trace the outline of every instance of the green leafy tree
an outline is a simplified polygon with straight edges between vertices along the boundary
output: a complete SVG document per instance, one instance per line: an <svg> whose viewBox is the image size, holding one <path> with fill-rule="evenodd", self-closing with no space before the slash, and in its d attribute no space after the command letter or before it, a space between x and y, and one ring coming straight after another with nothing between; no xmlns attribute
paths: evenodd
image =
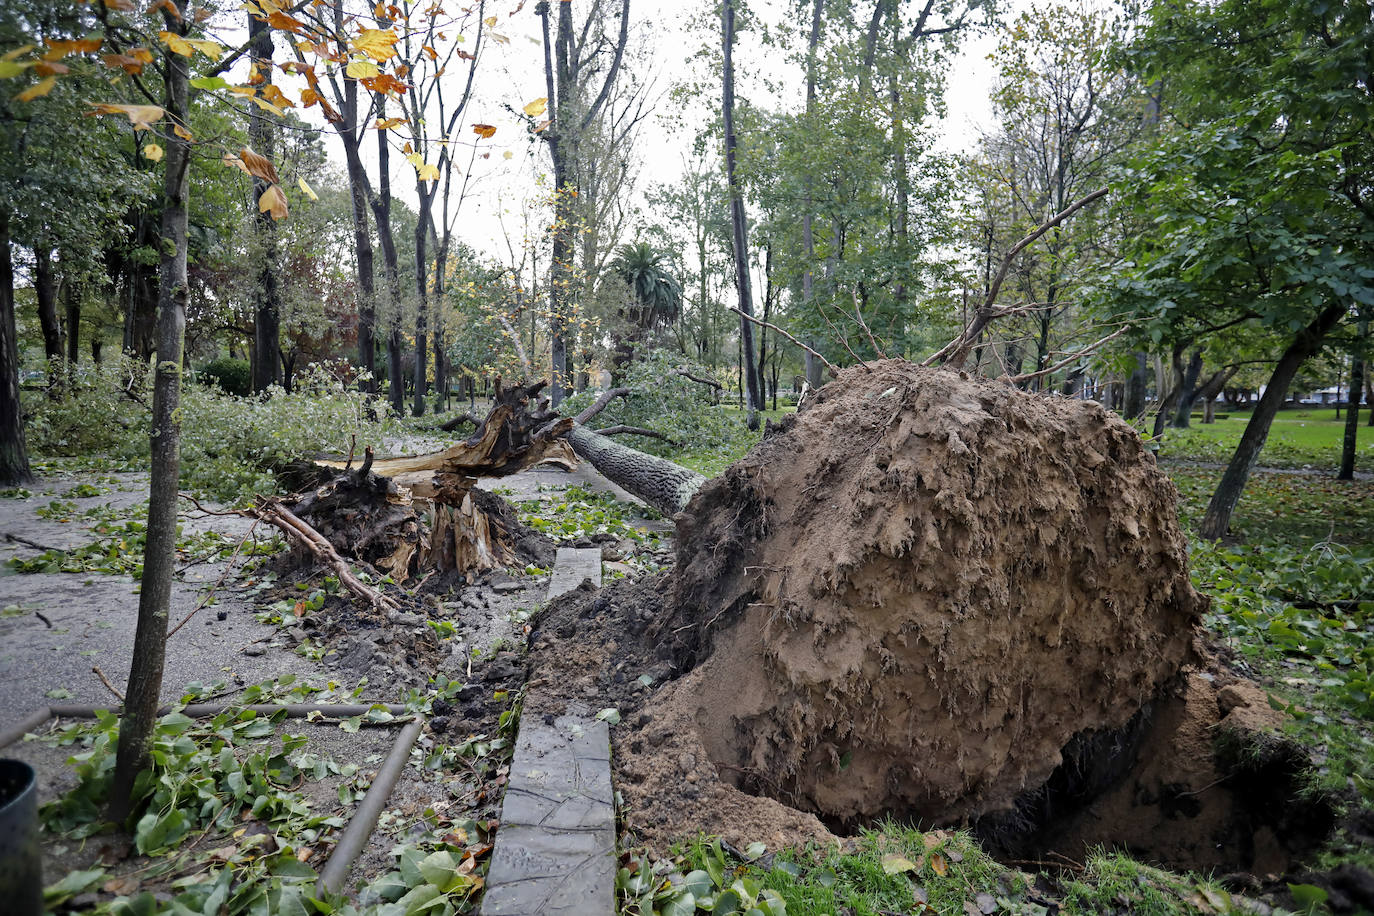
<svg viewBox="0 0 1374 916"><path fill-rule="evenodd" d="M1374 26L1367 3L1318 0L1226 0L1158 3L1150 7L1130 57L1144 82L1160 87L1163 120L1158 142L1123 175L1118 190L1153 227L1137 238L1128 254L1135 267L1116 285L1116 303L1157 342L1175 338L1186 324L1211 332L1243 322L1270 328L1285 341L1281 354L1200 526L1204 537L1221 538L1292 381L1305 361L1320 351L1332 330L1355 312L1374 305L1374 146L1367 141L1374 127L1374 97L1368 77Z"/></svg>

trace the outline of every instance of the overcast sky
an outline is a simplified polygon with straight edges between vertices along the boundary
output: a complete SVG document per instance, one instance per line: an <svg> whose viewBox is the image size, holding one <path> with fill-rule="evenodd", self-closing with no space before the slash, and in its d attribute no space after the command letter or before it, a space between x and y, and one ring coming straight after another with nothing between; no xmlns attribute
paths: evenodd
<svg viewBox="0 0 1374 916"><path fill-rule="evenodd" d="M504 108L519 108L545 94L538 16L531 1L515 12L501 12L492 31L510 40L505 45L488 41L479 67L473 97L459 133L464 141L476 141L470 125L478 122L497 126L496 136L478 143L476 159L469 163L470 148L457 151L456 166L468 180L468 192L455 225L457 237L477 250L505 259L508 232L518 246L527 210L547 196L549 162L544 143L531 143L525 126ZM705 3L667 0L631 0L632 42L639 53L627 65L653 78L658 105L645 127L637 152L641 167L639 194L654 183L673 181L680 174L695 131L719 109L719 74L694 71L703 87L691 110L675 111L666 93L672 85L694 77L691 55L707 43L719 44L719 33L690 29L688 18ZM941 150L966 150L990 121L988 95L992 80L992 64L986 58L997 42L995 33L966 38L960 54L951 66L946 94L948 115L939 126ZM802 104L803 85L799 66L776 50L764 51L756 35L743 33L737 51L738 93L760 104L797 108ZM393 154L393 192L414 206L414 173L402 157ZM781 24L787 0L753 0L762 19ZM325 131L327 148L342 172L342 149L333 131ZM1029 4L1029 0L1004 0L1007 18ZM766 77L779 88L775 95L763 88ZM375 155L366 144L369 163L375 169ZM808 24L798 22L793 27L800 35ZM548 216L545 211L534 220L535 227Z"/></svg>

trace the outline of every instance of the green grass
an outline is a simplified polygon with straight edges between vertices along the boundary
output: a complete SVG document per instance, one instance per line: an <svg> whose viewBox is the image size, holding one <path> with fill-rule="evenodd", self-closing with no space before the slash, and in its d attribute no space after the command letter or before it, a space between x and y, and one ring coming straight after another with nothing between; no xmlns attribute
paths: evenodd
<svg viewBox="0 0 1374 916"><path fill-rule="evenodd" d="M1331 407L1281 411L1274 421L1259 462L1262 466L1335 470L1339 464L1345 424L1344 412L1339 420ZM1161 458L1211 462L1228 462L1250 418L1250 412L1236 412L1211 424L1203 424L1195 419L1187 430L1166 430L1159 440ZM1362 414L1357 445L1356 469L1374 472L1374 430L1365 425L1366 415Z"/></svg>
<svg viewBox="0 0 1374 916"><path fill-rule="evenodd" d="M1065 878L1038 877L994 860L965 832L921 831L890 823L864 833L845 849L792 851L766 856L758 843L744 854L753 857L747 864L724 854L716 841L701 838L670 859L651 862L647 856L633 855L619 877L621 913L643 916L697 912L738 912L751 905L768 916L832 916L843 913L865 916L900 913L933 916L987 911L1026 916L1045 916L1053 907L1066 916L1093 916L1106 912L1128 912L1142 916L1176 916L1199 913L1199 902L1210 901L1220 910L1241 903L1214 883L1201 877L1173 875L1118 855L1098 853ZM721 902L733 892L738 911Z"/></svg>

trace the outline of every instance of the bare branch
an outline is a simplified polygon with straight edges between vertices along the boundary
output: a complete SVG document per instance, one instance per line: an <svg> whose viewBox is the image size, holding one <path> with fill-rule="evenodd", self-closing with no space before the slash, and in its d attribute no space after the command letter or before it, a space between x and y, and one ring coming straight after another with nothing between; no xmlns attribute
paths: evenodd
<svg viewBox="0 0 1374 916"><path fill-rule="evenodd" d="M580 413L575 419L579 425L585 424L604 410L610 401L618 397L626 397L632 392L628 387L616 387L603 392L596 401Z"/></svg>
<svg viewBox="0 0 1374 916"><path fill-rule="evenodd" d="M1080 349L1066 358L1043 369L1033 372L1010 377L1008 381L1015 383L1027 381L1050 374L1076 362L1085 356L1094 352L1102 346L1119 336L1129 329L1129 325L1124 325L1112 333Z"/></svg>
<svg viewBox="0 0 1374 916"><path fill-rule="evenodd" d="M746 314L737 307L727 305L727 310L731 311L752 323L765 327L778 333L798 347L816 357L834 373L839 371L836 366L826 359L822 354L798 340L792 335L778 326Z"/></svg>

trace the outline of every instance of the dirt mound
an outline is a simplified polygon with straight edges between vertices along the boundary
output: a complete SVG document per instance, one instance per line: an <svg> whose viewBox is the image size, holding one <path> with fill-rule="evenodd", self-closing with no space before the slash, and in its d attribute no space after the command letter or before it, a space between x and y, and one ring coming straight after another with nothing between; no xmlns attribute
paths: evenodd
<svg viewBox="0 0 1374 916"><path fill-rule="evenodd" d="M722 777L844 827L887 813L946 823L1010 808L1018 797L1048 781L1075 736L1123 729L1193 658L1191 633L1206 603L1188 581L1185 542L1175 517L1176 492L1132 429L1096 403L1031 395L1001 384L890 360L845 371L724 475L706 484L680 518L671 614L656 631L670 641L676 666L695 671L675 692Z"/></svg>

